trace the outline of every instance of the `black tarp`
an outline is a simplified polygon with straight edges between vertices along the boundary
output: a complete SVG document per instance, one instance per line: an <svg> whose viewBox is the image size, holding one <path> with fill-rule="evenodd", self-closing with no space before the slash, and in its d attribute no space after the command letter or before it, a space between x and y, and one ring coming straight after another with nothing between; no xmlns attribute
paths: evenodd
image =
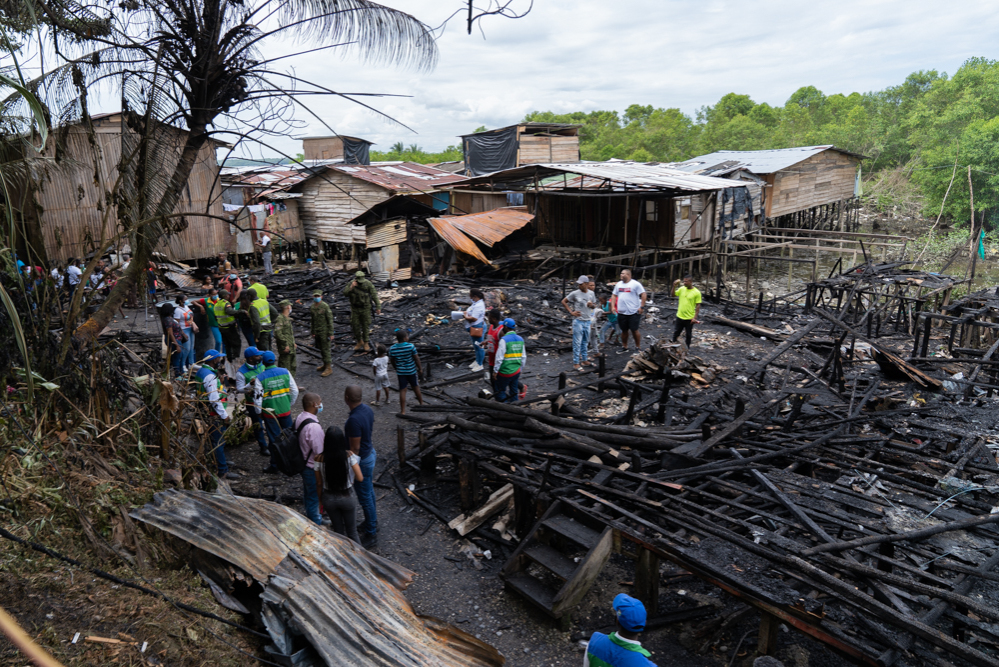
<svg viewBox="0 0 999 667"><path fill-rule="evenodd" d="M370 165L369 147L371 143L364 140L343 137L343 159L345 164Z"/></svg>
<svg viewBox="0 0 999 667"><path fill-rule="evenodd" d="M517 151L517 127L512 127L501 131L487 132L464 136L464 149L467 174L471 176L479 176L510 168L516 167Z"/></svg>

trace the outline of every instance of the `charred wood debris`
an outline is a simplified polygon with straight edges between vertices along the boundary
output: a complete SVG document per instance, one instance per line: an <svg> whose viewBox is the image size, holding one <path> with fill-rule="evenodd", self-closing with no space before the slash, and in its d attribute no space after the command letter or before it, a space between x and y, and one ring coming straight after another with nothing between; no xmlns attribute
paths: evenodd
<svg viewBox="0 0 999 667"><path fill-rule="evenodd" d="M398 459L376 480L379 487L393 489L506 563L501 574L508 587L563 622L598 574L609 548L635 558L635 594L649 606L650 617L670 618L658 605L661 563L667 561L760 610L759 652L770 652L780 624L800 630L856 662L871 664L999 665L999 546L997 538L999 474L993 393L999 386L999 286L950 300L958 279L907 269L905 265L868 263L808 285L801 293L744 304L707 295L693 348L659 339L614 372L606 355L586 374L559 375L557 391L536 391L512 405L493 401L480 377L464 368L471 356L466 334L439 316L468 303L467 288L478 285L506 316L515 317L528 345L529 360L571 350L570 323L560 304L562 283L434 276L393 288L378 285L385 304L371 340L389 343L393 329L406 326L428 368L422 387L435 404L411 408L412 428L398 428ZM345 372L370 378L368 363L352 357L348 307L341 293L353 273L291 271L266 279L273 298L306 299L317 286L325 289L338 325L334 363ZM697 342L707 331L736 343L723 354ZM300 351L309 354L307 308L296 309ZM652 315L672 323L671 301L661 297ZM696 610L672 614L675 621L695 618ZM460 396L454 384L480 381Z"/></svg>

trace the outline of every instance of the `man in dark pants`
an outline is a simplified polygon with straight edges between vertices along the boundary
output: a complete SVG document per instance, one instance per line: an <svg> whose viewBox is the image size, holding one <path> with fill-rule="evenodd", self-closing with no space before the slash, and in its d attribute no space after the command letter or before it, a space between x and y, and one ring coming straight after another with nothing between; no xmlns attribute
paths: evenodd
<svg viewBox="0 0 999 667"><path fill-rule="evenodd" d="M227 290L219 290L219 298L213 306L215 316L225 348L225 355L229 362L235 365L241 354L242 344L236 324L236 312L229 300L230 295Z"/></svg>
<svg viewBox="0 0 999 667"><path fill-rule="evenodd" d="M229 472L224 450L223 435L231 420L227 413L226 407L227 395L223 384L219 379L217 368L225 358L218 352L210 348L194 377L196 388L196 396L207 414L208 435L217 466L217 474L220 479L237 477Z"/></svg>
<svg viewBox="0 0 999 667"><path fill-rule="evenodd" d="M640 282L632 279L632 272L628 269L623 269L620 274L621 280L613 289L611 311L618 315L618 323L621 330L622 352L626 352L628 348L628 332L631 331L637 353L640 349L641 336L639 332L640 323L647 297L647 293Z"/></svg>
<svg viewBox="0 0 999 667"><path fill-rule="evenodd" d="M270 455L266 437L265 426L256 407L256 398L254 394L254 378L265 370L262 361L262 355L256 347L249 347L244 352L245 363L236 371L236 392L245 396L245 406L252 423L257 426L256 438L262 455Z"/></svg>
<svg viewBox="0 0 999 667"><path fill-rule="evenodd" d="M693 286L691 275L685 275L681 287L679 279L673 282L674 295L679 299L674 332L672 340L675 344L681 332L685 330L685 339L688 349L692 342L692 334L693 324L700 324L698 319L702 300L702 296L699 290Z"/></svg>
<svg viewBox="0 0 999 667"><path fill-rule="evenodd" d="M363 480L355 484L355 491L365 517L364 521L358 528L361 544L366 549L377 548L377 516L373 483L373 475L376 462L376 452L372 443L372 434L374 423L374 411L362 401L362 390L360 386L351 385L345 388L344 400L350 411L344 430L352 452L361 458L360 464Z"/></svg>
<svg viewBox="0 0 999 667"><path fill-rule="evenodd" d="M278 472L277 461L277 446L282 430L292 426L291 407L297 400L299 389L289 371L276 365L276 355L269 350L260 355L266 370L254 377L254 395L267 432L270 454L270 465L264 472L270 474Z"/></svg>

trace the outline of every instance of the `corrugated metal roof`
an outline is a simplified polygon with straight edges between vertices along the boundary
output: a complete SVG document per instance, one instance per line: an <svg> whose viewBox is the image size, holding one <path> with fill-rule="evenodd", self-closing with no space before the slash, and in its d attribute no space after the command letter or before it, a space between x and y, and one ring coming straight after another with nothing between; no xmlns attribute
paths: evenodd
<svg viewBox="0 0 999 667"><path fill-rule="evenodd" d="M243 570L263 587L264 615L269 632L279 649L286 641L274 611L290 615L309 643L329 665L492 667L502 665L505 660L493 647L452 626L435 619L417 616L401 592L412 580L414 573L308 521L290 508L269 501L193 491L173 490L157 493L152 502L131 512L131 516L177 537Z"/></svg>
<svg viewBox="0 0 999 667"><path fill-rule="evenodd" d="M836 148L833 144L792 148L750 151L720 151L692 158L683 162L671 164L672 168L689 173L712 170L727 162L737 162L739 165L727 165L727 167L744 168L756 174L770 174L791 166L827 150L833 150L862 159L866 156Z"/></svg>
<svg viewBox="0 0 999 667"><path fill-rule="evenodd" d="M472 239L467 236L451 223L452 218L429 218L428 221L437 233L454 249L472 256L486 264L490 264L489 260L485 256Z"/></svg>
<svg viewBox="0 0 999 667"><path fill-rule="evenodd" d="M484 212L446 218L447 222L471 237L490 247L526 225L533 219L534 215L528 212L525 206L506 207Z"/></svg>
<svg viewBox="0 0 999 667"><path fill-rule="evenodd" d="M625 161L609 161L605 162L549 163L523 166L465 180L454 186L459 188L490 184L499 189L526 190L534 189L534 177L545 179L556 174L566 175L563 184L556 179L547 180L544 190L573 189L647 192L676 191L702 192L737 187L731 180L693 174L678 170L669 165L657 163L640 163Z"/></svg>
<svg viewBox="0 0 999 667"><path fill-rule="evenodd" d="M326 168L372 183L395 192L426 192L434 190L439 186L463 180L462 176L454 174L426 165L407 162L387 166L365 165L334 165Z"/></svg>
<svg viewBox="0 0 999 667"><path fill-rule="evenodd" d="M533 130L543 130L547 129L556 131L580 128L583 126L579 124L554 123L532 122L525 122L512 125L475 132L463 135L457 135L460 137L472 136L476 134L482 134L507 130L511 128L522 127Z"/></svg>

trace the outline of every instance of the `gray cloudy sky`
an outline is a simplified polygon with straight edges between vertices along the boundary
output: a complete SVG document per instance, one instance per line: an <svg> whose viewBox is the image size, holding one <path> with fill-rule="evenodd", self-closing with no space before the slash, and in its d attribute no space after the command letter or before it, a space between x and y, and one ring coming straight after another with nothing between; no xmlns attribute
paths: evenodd
<svg viewBox="0 0 999 667"><path fill-rule="evenodd" d="M832 2L717 0L536 0L533 12L519 20L490 17L481 24L486 38L477 30L468 36L460 16L451 22L439 42L440 62L432 72L375 67L319 53L281 61L298 75L334 89L405 94L412 98L374 100L374 105L412 127L416 134L347 102L313 97L311 107L339 133L368 138L382 151L398 140L438 151L479 126L496 127L518 122L528 111L621 110L634 103L678 108L689 114L731 92L750 94L755 101L780 105L799 87L812 84L827 94L871 91L898 83L918 69L935 69L952 73L970 56L996 57L995 37L999 32L999 14L992 3L979 0L961 0L944 4L923 0L839 0ZM461 0L384 0L383 4L402 9L434 27L461 4ZM299 141L278 139L274 144L292 154L299 151ZM303 134L326 134L325 129L313 119ZM295 49L290 45L272 45L266 55L277 55Z"/></svg>

